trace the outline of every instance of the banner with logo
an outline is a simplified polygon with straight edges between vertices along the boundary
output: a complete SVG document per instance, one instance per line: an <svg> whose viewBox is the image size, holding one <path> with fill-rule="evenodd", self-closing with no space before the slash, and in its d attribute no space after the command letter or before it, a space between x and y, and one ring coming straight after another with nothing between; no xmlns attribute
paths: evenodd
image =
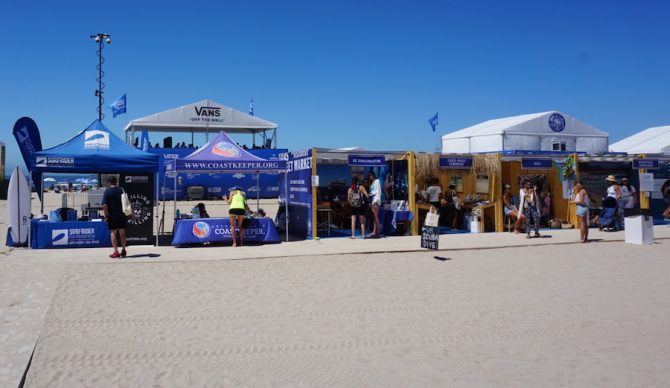
<svg viewBox="0 0 670 388"><path fill-rule="evenodd" d="M35 121L28 117L23 117L16 121L13 130L13 134L16 139L24 161L28 170L31 170L31 157L34 151L42 151L42 145L39 130ZM42 184L42 172L34 172L32 175L33 184L41 201L42 198L41 186Z"/></svg>
<svg viewBox="0 0 670 388"><path fill-rule="evenodd" d="M88 247L86 248L101 247L107 247L111 246L110 234L105 222L78 222L76 221L64 223L56 222L41 222L34 219L31 225L31 248L36 249L59 248Z"/></svg>
<svg viewBox="0 0 670 388"><path fill-rule="evenodd" d="M128 245L152 245L156 242L153 233L154 206L154 183L153 174L120 174L120 185L127 194L132 205L134 215L132 219L128 220L126 229L126 233Z"/></svg>
<svg viewBox="0 0 670 388"><path fill-rule="evenodd" d="M260 198L277 198L279 194L279 186L278 181L280 173L274 172L268 172L260 173L258 183L255 173L244 172L230 173L217 173L188 172L180 173L177 185L177 199L181 200L185 198L187 188L191 186L204 186L206 199L219 199L228 194L230 187L239 186L247 193L247 198L255 198L258 191ZM160 155L159 187L161 200L172 200L174 196L174 173L168 171L166 177L166 170L164 164L168 161L184 157L192 153L194 149L180 148L150 148L148 152ZM280 154L287 152L287 149L255 149L248 151L254 155L270 161L280 160Z"/></svg>
<svg viewBox="0 0 670 388"><path fill-rule="evenodd" d="M288 198L289 233L290 237L298 239L305 239L312 235L312 183L311 179L312 175L312 149L306 149L307 150L291 151L286 153L282 156L287 160L288 173L286 178L281 174L279 176L280 202L285 203ZM288 194L287 189L286 179L288 180Z"/></svg>

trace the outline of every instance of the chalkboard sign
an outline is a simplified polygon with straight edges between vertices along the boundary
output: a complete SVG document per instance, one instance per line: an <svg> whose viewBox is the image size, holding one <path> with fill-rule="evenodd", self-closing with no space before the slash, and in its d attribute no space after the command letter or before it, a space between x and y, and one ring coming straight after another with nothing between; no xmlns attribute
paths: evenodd
<svg viewBox="0 0 670 388"><path fill-rule="evenodd" d="M438 250L439 242L439 237L440 233L439 231L439 227L423 226L422 230L421 239L421 247L429 249Z"/></svg>

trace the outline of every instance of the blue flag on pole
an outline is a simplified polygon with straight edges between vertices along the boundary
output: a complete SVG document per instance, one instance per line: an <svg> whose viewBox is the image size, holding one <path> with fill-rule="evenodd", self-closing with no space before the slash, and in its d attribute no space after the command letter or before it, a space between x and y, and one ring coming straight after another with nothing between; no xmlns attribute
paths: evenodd
<svg viewBox="0 0 670 388"><path fill-rule="evenodd" d="M435 132L438 124L438 113L437 113L432 117L428 120L433 132Z"/></svg>
<svg viewBox="0 0 670 388"><path fill-rule="evenodd" d="M126 113L126 94L124 94L124 95L115 101L111 104L110 103L110 107L113 113L113 117L115 118L116 116L121 114Z"/></svg>
<svg viewBox="0 0 670 388"><path fill-rule="evenodd" d="M147 152L148 152L151 147L151 145L149 139L148 131L147 129L143 129L141 135L141 147L142 151Z"/></svg>
<svg viewBox="0 0 670 388"><path fill-rule="evenodd" d="M249 115L253 116L254 115L253 100L253 99L250 100L249 111Z"/></svg>

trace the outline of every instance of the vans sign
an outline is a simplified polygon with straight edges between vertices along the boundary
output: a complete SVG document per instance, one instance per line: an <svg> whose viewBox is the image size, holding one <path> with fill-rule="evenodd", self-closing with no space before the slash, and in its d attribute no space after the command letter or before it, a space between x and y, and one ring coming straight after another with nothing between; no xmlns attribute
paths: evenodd
<svg viewBox="0 0 670 388"><path fill-rule="evenodd" d="M195 116L190 117L190 121L194 122L215 123L223 123L224 121L222 116L221 107L203 106L194 106Z"/></svg>

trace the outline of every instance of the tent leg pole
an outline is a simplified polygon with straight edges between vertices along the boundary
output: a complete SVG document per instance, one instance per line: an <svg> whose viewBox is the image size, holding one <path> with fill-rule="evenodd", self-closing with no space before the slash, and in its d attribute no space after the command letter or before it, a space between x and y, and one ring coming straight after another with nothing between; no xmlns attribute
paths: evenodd
<svg viewBox="0 0 670 388"><path fill-rule="evenodd" d="M159 200L158 202L159 194L159 174L155 172L154 176L155 182L155 192L154 207L156 223L155 246L158 247L159 245L159 217L158 213L159 207Z"/></svg>
<svg viewBox="0 0 670 388"><path fill-rule="evenodd" d="M259 196L260 194L260 173L261 172L257 171L257 213L260 208Z"/></svg>
<svg viewBox="0 0 670 388"><path fill-rule="evenodd" d="M286 208L284 212L286 217L286 242L288 242L288 196L289 198L288 191L288 172L284 172L284 185L286 189L286 202L284 205L285 209Z"/></svg>
<svg viewBox="0 0 670 388"><path fill-rule="evenodd" d="M177 186L178 174L175 168L174 185L174 189L173 214L173 232L174 230L176 225L175 225L177 221L176 215L177 207L176 200L177 202L177 193L176 195L177 190Z"/></svg>

